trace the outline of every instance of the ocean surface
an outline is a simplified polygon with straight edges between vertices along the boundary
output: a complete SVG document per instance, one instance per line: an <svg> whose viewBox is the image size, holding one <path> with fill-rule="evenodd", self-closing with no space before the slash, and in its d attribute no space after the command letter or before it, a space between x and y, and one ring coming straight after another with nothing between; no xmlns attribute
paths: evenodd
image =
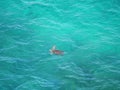
<svg viewBox="0 0 120 90"><path fill-rule="evenodd" d="M0 0L0 90L120 90L120 0ZM51 55L49 51L53 45L56 45L56 48L64 51L64 55Z"/></svg>

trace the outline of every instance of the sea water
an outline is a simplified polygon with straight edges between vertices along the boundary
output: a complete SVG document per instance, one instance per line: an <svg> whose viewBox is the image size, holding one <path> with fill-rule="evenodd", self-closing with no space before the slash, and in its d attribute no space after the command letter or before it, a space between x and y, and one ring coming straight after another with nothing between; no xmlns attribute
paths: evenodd
<svg viewBox="0 0 120 90"><path fill-rule="evenodd" d="M0 0L0 90L120 90L120 0ZM56 45L56 48L64 51L64 55L51 55L49 51L53 45Z"/></svg>

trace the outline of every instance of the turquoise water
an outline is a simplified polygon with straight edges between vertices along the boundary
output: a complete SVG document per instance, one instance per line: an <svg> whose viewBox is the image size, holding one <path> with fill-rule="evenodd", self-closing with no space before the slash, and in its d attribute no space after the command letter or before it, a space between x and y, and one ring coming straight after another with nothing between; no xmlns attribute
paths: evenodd
<svg viewBox="0 0 120 90"><path fill-rule="evenodd" d="M0 0L0 90L120 90L120 0ZM53 45L56 45L58 49L62 50L66 53L62 56L54 55L50 55L49 50Z"/></svg>

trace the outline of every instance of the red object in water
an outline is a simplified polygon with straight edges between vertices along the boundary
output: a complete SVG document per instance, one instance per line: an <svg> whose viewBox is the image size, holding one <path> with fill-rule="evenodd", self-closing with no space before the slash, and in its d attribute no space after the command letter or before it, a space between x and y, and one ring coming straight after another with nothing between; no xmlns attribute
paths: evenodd
<svg viewBox="0 0 120 90"><path fill-rule="evenodd" d="M63 53L63 51L57 50L52 50L53 53L58 55L62 55Z"/></svg>

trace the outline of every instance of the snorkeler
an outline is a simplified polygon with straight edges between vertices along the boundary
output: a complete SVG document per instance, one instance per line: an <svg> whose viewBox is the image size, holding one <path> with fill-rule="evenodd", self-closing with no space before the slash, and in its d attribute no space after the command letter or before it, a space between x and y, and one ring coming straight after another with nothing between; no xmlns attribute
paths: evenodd
<svg viewBox="0 0 120 90"><path fill-rule="evenodd" d="M52 49L49 50L51 54L62 55L63 55L64 52L60 50L57 50L55 44L52 48Z"/></svg>

